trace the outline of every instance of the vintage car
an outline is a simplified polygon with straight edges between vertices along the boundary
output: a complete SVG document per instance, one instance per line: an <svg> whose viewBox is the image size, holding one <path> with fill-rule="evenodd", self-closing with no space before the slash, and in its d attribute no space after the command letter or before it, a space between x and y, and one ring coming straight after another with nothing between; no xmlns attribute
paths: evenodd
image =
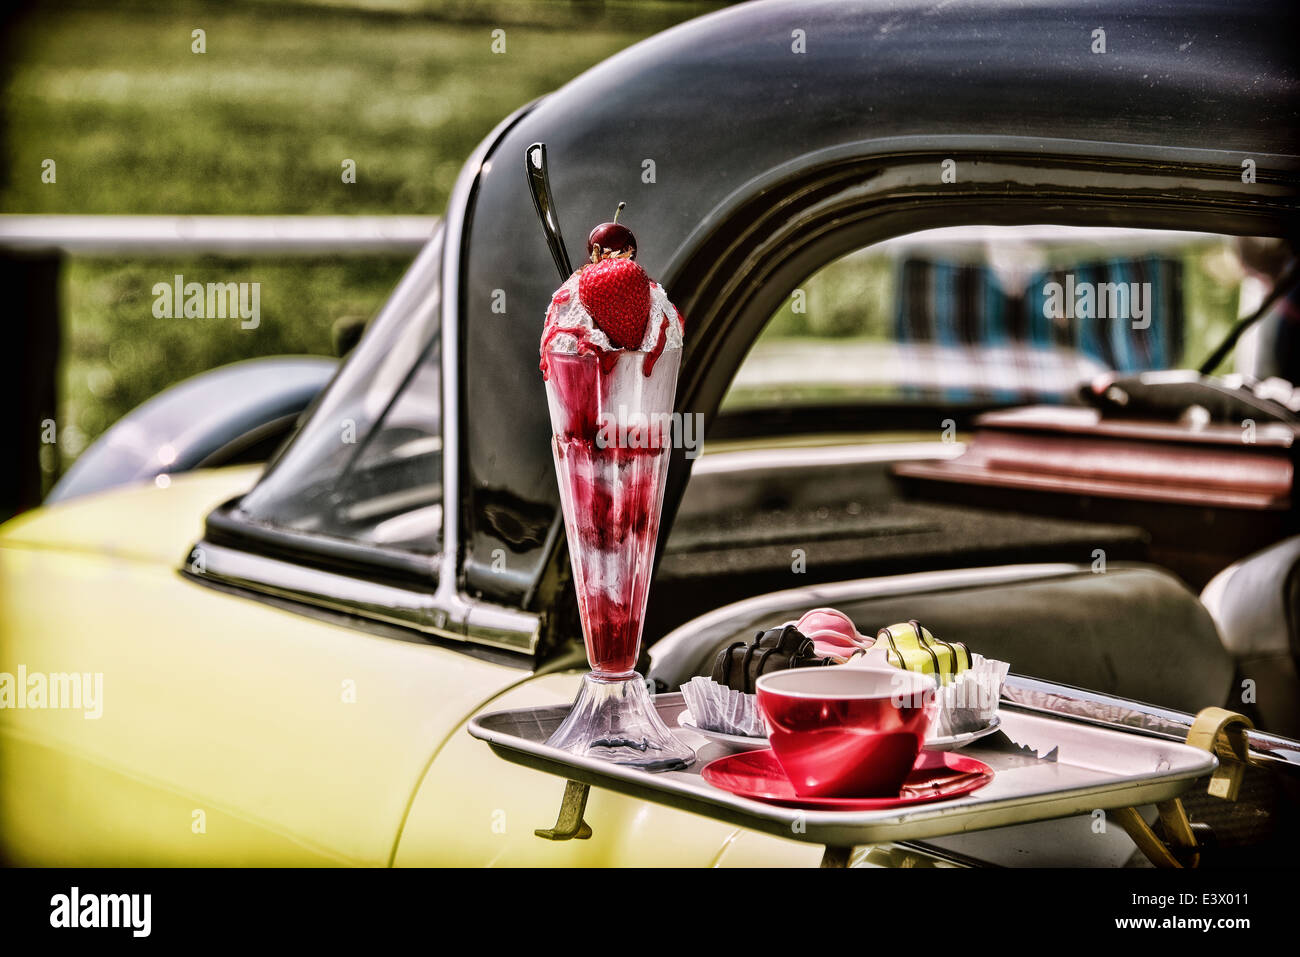
<svg viewBox="0 0 1300 957"><path fill-rule="evenodd" d="M764 0L699 18L632 47L501 122L466 163L439 229L323 391L320 368L190 382L186 400L123 422L151 465L95 474L113 457L92 447L58 499L0 528L0 673L84 677L84 707L0 709L0 853L8 863L111 865L817 865L823 848L598 785L585 801L586 840L544 840L567 789L564 778L506 761L466 729L483 712L571 702L586 667L552 462L537 339L557 274L533 215L522 162L529 143L546 142L561 223L572 241L626 200L646 270L662 282L688 321L676 408L703 418L704 455L673 454L642 662L661 693L709 670L718 649L822 604L846 610L865 632L910 617L1013 666L1003 706L1123 730L1123 742L1183 740L1201 709L1214 705L1255 722L1219 759L1247 767L1233 803L1192 788L1183 796L1203 864L1277 861L1294 854L1300 759L1300 540L1294 508L1295 414L1250 384L1294 375L1291 250L1300 222L1300 104L1283 4L1255 0L1213 8L1105 1L1066 11L997 2L948 5ZM1168 857L1135 827L1105 827L1083 815L858 849L857 863L1120 865ZM1091 346L1068 328L993 323L993 315L1044 316L1031 294L1045 272L1098 263L1168 287L1148 324L1110 323ZM1242 333L1237 380L1139 373L1194 364L1191 262L1242 262L1256 248L1258 322ZM826 338L815 360L765 333L776 314L859 249L893 285L847 286L848 307L896 317L874 344ZM217 452L260 447L310 401L266 466ZM1007 292L1034 247L1039 278ZM1037 386L995 371L1046 364ZM216 425L183 428L181 409Z"/></svg>

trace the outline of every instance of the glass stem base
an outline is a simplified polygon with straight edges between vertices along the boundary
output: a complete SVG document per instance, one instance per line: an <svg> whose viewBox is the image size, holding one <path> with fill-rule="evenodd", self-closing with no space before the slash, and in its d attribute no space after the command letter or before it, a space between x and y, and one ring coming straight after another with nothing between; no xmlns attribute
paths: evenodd
<svg viewBox="0 0 1300 957"><path fill-rule="evenodd" d="M603 677L590 672L585 676L573 709L546 743L575 755L600 759L653 771L674 770L688 767L695 759L694 751L676 739L660 717L642 677L636 673L618 677Z"/></svg>

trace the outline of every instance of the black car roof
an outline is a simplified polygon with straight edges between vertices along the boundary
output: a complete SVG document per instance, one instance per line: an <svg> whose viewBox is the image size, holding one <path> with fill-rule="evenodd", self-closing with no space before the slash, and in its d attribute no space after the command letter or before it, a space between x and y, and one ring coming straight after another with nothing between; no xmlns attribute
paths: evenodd
<svg viewBox="0 0 1300 957"><path fill-rule="evenodd" d="M1193 157L1230 151L1229 167L1253 157L1266 180L1271 169L1293 170L1300 116L1300 87L1291 58L1297 15L1283 2L1212 3L1117 0L1074 4L1069 10L1035 2L899 3L763 0L708 15L646 40L591 69L529 110L490 149L468 210L462 266L463 486L467 498L466 577L472 589L510 600L542 568L544 532L556 522L557 506L537 345L544 311L558 278L532 211L523 173L525 147L538 139L548 144L554 193L571 258L579 263L587 232L626 200L622 221L637 233L640 262L677 297L676 282L702 248L714 217L740 199L763 195L766 181L838 151L908 149L928 137L959 137L973 146L1013 136L1021 150L1059 151L1063 142L1102 144L1105 155L1120 156L1132 145ZM488 573L492 550L505 544L522 576ZM553 55L564 56L563 39L557 36Z"/></svg>

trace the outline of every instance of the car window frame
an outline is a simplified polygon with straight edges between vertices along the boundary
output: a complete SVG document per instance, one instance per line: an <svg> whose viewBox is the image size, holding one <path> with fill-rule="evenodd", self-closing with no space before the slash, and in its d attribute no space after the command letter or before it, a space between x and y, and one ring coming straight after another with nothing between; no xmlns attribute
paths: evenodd
<svg viewBox="0 0 1300 957"><path fill-rule="evenodd" d="M461 391L459 351L460 267L467 221L482 164L503 135L535 106L531 102L507 117L480 144L460 172L438 231L430 242L441 242L441 254L431 266L440 272L439 323L442 398L440 421L443 467L441 548L434 554L426 555L241 521L234 513L242 496L218 506L206 517L204 533L177 571L196 582L277 602L347 614L363 626L369 621L411 629L432 640L463 646L532 655L538 648L542 618L523 610L475 600L464 593L459 580L459 450ZM311 405L310 414L319 412L320 398Z"/></svg>

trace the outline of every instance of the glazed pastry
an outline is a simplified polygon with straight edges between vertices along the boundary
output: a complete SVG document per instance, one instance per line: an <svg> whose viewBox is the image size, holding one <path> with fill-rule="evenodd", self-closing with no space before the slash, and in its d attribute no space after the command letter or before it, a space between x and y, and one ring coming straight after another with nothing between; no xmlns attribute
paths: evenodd
<svg viewBox="0 0 1300 957"><path fill-rule="evenodd" d="M817 655L812 641L793 625L788 624L759 633L751 643L737 642L721 651L716 658L711 677L717 683L748 694L754 693L756 680L762 674L797 667L820 666L834 664L834 659Z"/></svg>
<svg viewBox="0 0 1300 957"><path fill-rule="evenodd" d="M816 655L835 659L839 663L844 663L855 655L871 646L871 640L860 634L849 617L836 609L820 608L808 611L797 621L791 623L813 641Z"/></svg>
<svg viewBox="0 0 1300 957"><path fill-rule="evenodd" d="M940 639L914 619L881 629L871 648L853 657L845 667L876 668L890 666L938 677L940 682L935 695L936 711L929 733L930 737L948 737L980 730L988 726L997 713L1003 682L1009 671L1009 664L973 654L965 644Z"/></svg>
<svg viewBox="0 0 1300 957"><path fill-rule="evenodd" d="M971 653L965 644L958 642L947 642L940 639L914 619L881 629L876 638L876 647L883 648L884 660L889 664L902 669L939 676L945 684L954 676L971 668L974 662Z"/></svg>

